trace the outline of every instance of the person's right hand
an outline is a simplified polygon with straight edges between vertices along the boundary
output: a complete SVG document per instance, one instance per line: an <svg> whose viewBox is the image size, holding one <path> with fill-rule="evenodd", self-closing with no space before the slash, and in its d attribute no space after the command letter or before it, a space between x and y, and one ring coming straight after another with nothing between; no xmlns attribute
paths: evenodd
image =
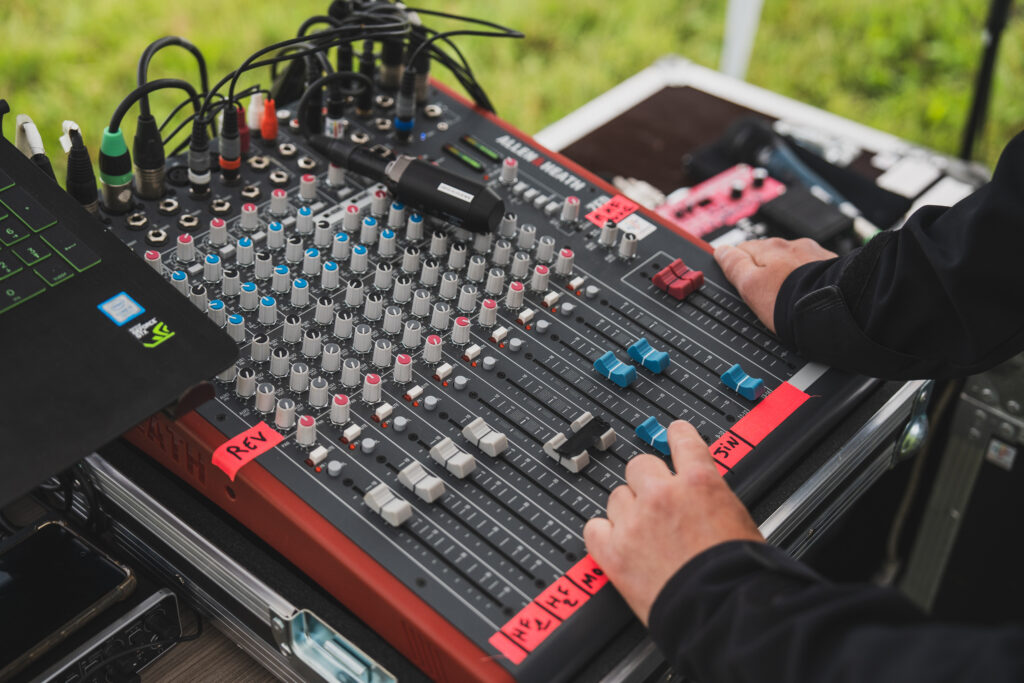
<svg viewBox="0 0 1024 683"><path fill-rule="evenodd" d="M816 241L806 238L790 241L777 238L743 242L737 246L724 246L716 249L714 256L724 273L756 315L771 331L775 333L774 312L777 295L786 277L797 268L807 263L835 258L836 254L822 247Z"/></svg>

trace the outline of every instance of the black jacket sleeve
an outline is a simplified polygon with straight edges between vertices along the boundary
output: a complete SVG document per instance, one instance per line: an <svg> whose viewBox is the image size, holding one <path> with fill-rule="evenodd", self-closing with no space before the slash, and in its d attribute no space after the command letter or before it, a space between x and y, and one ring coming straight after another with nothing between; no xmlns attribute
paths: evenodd
<svg viewBox="0 0 1024 683"><path fill-rule="evenodd" d="M797 269L784 281L773 312L778 336L803 356L839 368L890 379L937 378L968 375L992 367L1024 349L1024 171L1024 133L1018 134L1005 149L990 183L949 209L927 205L915 213L901 230L882 232L864 247L841 258L808 264Z"/></svg>
<svg viewBox="0 0 1024 683"><path fill-rule="evenodd" d="M907 683L914 680L938 683L952 681L998 683L1024 680L1024 628L1012 627L988 629L931 622L897 591L867 586L832 584L770 545L736 541L718 545L697 556L670 579L657 598L650 613L650 635L676 670L702 683L831 682Z"/></svg>

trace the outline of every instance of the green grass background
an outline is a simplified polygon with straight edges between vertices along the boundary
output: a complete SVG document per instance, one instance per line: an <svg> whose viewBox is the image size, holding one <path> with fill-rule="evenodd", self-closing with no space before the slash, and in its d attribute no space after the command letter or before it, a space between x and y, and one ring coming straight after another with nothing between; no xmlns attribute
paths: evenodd
<svg viewBox="0 0 1024 683"><path fill-rule="evenodd" d="M957 151L981 48L981 29L988 9L985 0L860 0L851 3L838 0L766 1L748 77L748 81L947 153ZM258 47L292 36L304 17L325 11L329 2L304 0L284 2L209 0L76 0L0 0L0 96L8 98L15 113L29 113L39 125L56 166L60 166L57 139L63 118L79 122L95 157L99 134L119 100L134 86L137 58L147 43L168 33L184 36L204 50L214 81ZM422 0L423 7L484 17L523 30L526 40L463 38L458 40L501 115L521 129L535 132L668 53L677 53L712 68L719 62L726 0L646 0L642 2L529 0ZM987 130L977 149L976 157L992 165L1003 145L1024 126L1024 21L1015 15L1004 34ZM174 48L161 52L152 65L150 75L196 78L195 66L186 52ZM175 93L153 98L157 117L180 99ZM439 28L456 26L442 19L431 24ZM6 132L11 136L14 120L7 121Z"/></svg>

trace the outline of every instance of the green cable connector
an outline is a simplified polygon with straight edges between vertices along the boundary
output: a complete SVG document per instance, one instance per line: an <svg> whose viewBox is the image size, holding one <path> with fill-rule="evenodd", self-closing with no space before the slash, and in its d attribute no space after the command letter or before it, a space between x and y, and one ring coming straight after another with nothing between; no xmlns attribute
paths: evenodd
<svg viewBox="0 0 1024 683"><path fill-rule="evenodd" d="M120 129L114 132L110 132L109 127L105 127L100 147L99 158L100 177L103 182L111 186L120 186L131 182L132 176L131 160L123 134Z"/></svg>

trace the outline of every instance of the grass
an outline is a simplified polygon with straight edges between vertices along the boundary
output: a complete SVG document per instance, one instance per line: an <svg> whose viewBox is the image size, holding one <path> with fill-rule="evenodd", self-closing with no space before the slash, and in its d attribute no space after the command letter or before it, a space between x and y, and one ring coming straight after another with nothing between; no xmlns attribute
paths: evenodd
<svg viewBox="0 0 1024 683"><path fill-rule="evenodd" d="M974 1L873 0L845 3L835 0L767 1L748 77L751 82L944 152L955 153L969 104L973 75L979 59L986 3ZM175 34L188 38L204 51L214 79L236 66L246 54L268 43L292 36L304 17L325 11L327 1L294 0L288 3L240 3L221 0L134 1L86 0L70 3L51 0L5 0L0 6L0 94L8 99L15 113L28 112L40 126L52 157L62 166L56 140L62 119L72 118L81 125L94 155L100 132L120 99L134 86L137 58L147 43L162 35ZM528 36L522 41L469 37L458 40L501 115L520 128L534 133L667 53L678 53L704 65L716 66L721 45L725 7L724 0L647 0L642 3L618 3L605 0L507 0L500 2L422 0L423 6L482 17L520 29ZM975 155L991 166L1004 144L1024 126L1024 100L1015 96L1024 81L1024 21L1014 16L1003 38L988 126ZM183 50L162 51L152 65L151 75L195 78L195 65ZM166 112L180 97L169 93L153 99L155 113Z"/></svg>

